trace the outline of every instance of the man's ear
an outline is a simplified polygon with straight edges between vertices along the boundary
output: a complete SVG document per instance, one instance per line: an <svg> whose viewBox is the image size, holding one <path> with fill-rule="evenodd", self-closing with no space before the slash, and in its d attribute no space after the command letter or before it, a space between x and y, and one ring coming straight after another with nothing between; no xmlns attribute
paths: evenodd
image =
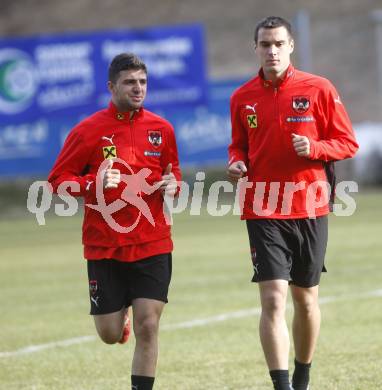
<svg viewBox="0 0 382 390"><path fill-rule="evenodd" d="M290 46L291 48L290 53L293 53L294 49L294 41L292 38L290 42Z"/></svg>
<svg viewBox="0 0 382 390"><path fill-rule="evenodd" d="M110 93L114 92L113 91L114 84L110 81L107 82L107 87Z"/></svg>

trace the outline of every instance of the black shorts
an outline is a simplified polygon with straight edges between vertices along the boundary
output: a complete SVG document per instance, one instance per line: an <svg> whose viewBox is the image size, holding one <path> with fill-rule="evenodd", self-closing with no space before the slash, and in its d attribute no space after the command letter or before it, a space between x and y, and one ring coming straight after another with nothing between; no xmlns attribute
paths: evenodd
<svg viewBox="0 0 382 390"><path fill-rule="evenodd" d="M94 260L88 260L87 264L89 283L89 290L91 306L90 314L95 315L113 313L131 305L133 300L137 298L145 298L158 300L167 303L167 298L172 270L172 255L169 253L152 256L135 262L123 262L112 259Z"/></svg>
<svg viewBox="0 0 382 390"><path fill-rule="evenodd" d="M251 254L254 271L253 282L258 282L279 279L286 280L300 287L312 287L319 284L321 273L326 272L324 261L328 237L328 219L326 215L315 219L255 219L246 221L251 250Z"/></svg>

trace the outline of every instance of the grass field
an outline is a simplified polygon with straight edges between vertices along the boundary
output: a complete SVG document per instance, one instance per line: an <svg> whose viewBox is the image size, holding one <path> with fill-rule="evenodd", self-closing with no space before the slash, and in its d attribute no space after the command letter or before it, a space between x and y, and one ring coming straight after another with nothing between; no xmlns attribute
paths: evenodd
<svg viewBox="0 0 382 390"><path fill-rule="evenodd" d="M38 226L31 214L28 218L0 223L0 389L9 390L18 389L84 389L88 390L129 389L130 365L134 342L132 338L127 345L106 346L95 338L79 339L77 344L65 345L61 342L95 334L89 311L87 279L80 240L80 217L63 218L49 217L45 226ZM271 385L259 342L257 328L259 302L256 286L249 282L252 275L245 225L235 217L191 216L185 213L175 217L174 236L175 243L173 280L169 300L161 324L160 355L155 388L163 390L193 390L204 389L229 390L270 389ZM329 273L323 276L321 288L323 321L320 339L312 370L312 390L367 390L382 389L382 193L370 193L357 197L357 212L351 217L331 217L327 266ZM24 353L27 346L37 346L37 350Z"/></svg>

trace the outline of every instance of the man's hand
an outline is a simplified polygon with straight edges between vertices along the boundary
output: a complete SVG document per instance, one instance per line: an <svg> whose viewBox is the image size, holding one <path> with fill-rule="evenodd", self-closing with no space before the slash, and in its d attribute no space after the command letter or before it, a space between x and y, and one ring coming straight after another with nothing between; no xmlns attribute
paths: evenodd
<svg viewBox="0 0 382 390"><path fill-rule="evenodd" d="M292 139L293 147L296 152L298 156L305 157L309 157L310 153L310 142L308 137L299 135L292 133Z"/></svg>
<svg viewBox="0 0 382 390"><path fill-rule="evenodd" d="M113 163L113 159L110 159L107 167L103 176L103 187L106 189L113 188L117 188L121 180L120 170L118 169L112 169Z"/></svg>
<svg viewBox="0 0 382 390"><path fill-rule="evenodd" d="M236 161L229 166L227 172L228 176L231 180L236 181L243 177L247 173L247 169L244 162L242 161Z"/></svg>
<svg viewBox="0 0 382 390"><path fill-rule="evenodd" d="M164 172L162 176L162 179L160 183L159 190L161 190L163 194L163 195L174 196L176 193L178 185L177 186L177 181L175 175L171 172L172 170L172 165L173 164L169 163Z"/></svg>

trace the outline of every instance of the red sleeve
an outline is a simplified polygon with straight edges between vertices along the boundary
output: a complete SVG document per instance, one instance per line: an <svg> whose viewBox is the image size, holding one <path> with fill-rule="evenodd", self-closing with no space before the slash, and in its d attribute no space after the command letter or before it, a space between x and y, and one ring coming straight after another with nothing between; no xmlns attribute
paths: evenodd
<svg viewBox="0 0 382 390"><path fill-rule="evenodd" d="M319 128L324 139L319 140L310 140L310 158L315 160L332 161L340 160L353 157L358 149L358 146L350 120L345 108L335 88L329 83L321 92L319 106Z"/></svg>
<svg viewBox="0 0 382 390"><path fill-rule="evenodd" d="M231 118L232 134L232 141L228 148L229 160L229 165L237 161L243 161L246 165L248 162L248 137L247 130L243 127L240 116L240 112L239 107L233 96L230 103Z"/></svg>
<svg viewBox="0 0 382 390"><path fill-rule="evenodd" d="M95 193L95 187L96 174L85 174L92 149L85 144L83 137L79 131L79 127L75 127L70 133L67 138L61 151L58 156L56 161L49 175L48 180L52 185L54 193L57 193L58 187L64 182L75 182L80 184L80 192L74 192L69 189L66 191L73 196L82 196L89 191Z"/></svg>
<svg viewBox="0 0 382 390"><path fill-rule="evenodd" d="M181 170L180 170L178 154L175 133L173 128L170 124L166 131L166 144L163 150L161 158L161 165L163 173L170 162L172 165L172 171L177 181L180 182L181 178Z"/></svg>

